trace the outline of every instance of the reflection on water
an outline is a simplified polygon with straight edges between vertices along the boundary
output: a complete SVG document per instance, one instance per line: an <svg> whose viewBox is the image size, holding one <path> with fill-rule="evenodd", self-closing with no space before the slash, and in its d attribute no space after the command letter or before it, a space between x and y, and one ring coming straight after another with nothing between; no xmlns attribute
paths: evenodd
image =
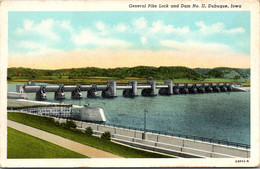
<svg viewBox="0 0 260 169"><path fill-rule="evenodd" d="M207 94L161 96L159 95L155 97L144 97L140 96L133 98L126 98L122 97L122 91L118 91L118 97L111 99L98 98L96 99L86 99L87 93L83 92L84 99L80 100L70 100L71 93L66 93L66 98L63 102L70 104L75 104L80 105L89 104L89 105L103 108L108 122L109 123L134 127L143 128L144 124L144 109L148 110L147 117L147 128L152 130L165 131L177 133L218 139L247 144L250 144L250 92L213 93ZM47 93L47 101L54 102L59 102L54 99L54 93ZM15 91L15 84L8 84L9 91ZM35 100L35 94L29 94L29 99Z"/></svg>

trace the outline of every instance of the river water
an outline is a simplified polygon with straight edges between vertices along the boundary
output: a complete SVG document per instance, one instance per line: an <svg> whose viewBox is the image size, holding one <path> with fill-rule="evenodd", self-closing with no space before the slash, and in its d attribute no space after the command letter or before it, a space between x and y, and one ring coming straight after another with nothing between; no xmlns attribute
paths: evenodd
<svg viewBox="0 0 260 169"><path fill-rule="evenodd" d="M81 105L88 104L93 107L99 107L104 109L105 115L108 123L140 128L144 128L144 111L147 110L146 119L146 128L152 130L172 132L174 133L211 138L233 142L246 144L250 144L250 92L211 93L201 94L175 95L168 96L144 97L141 96L141 91L139 91L139 96L134 98L128 98L122 97L122 91L118 91L118 97L111 99L98 98L96 99L86 99L87 92L82 92L84 98L80 100L74 100L70 99L71 95L69 92L65 93L67 99L63 100L64 103ZM52 102L59 102L54 99L54 93L47 93L47 101ZM15 86L18 84L8 84L8 91L15 91ZM35 94L32 93L28 95L30 100L35 100Z"/></svg>

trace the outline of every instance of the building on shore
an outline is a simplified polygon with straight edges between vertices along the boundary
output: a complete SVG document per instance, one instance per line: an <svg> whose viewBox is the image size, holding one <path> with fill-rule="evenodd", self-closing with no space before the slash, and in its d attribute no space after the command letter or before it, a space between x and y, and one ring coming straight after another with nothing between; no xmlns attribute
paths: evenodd
<svg viewBox="0 0 260 169"><path fill-rule="evenodd" d="M72 105L66 104L45 104L36 104L39 102L32 101L22 100L18 100L15 102L18 104L23 104L20 106L13 106L16 103L11 104L13 105L11 106L8 106L8 110L11 111L17 111L26 113L30 113L43 116L57 117L60 118L73 119L82 121L93 122L101 123L106 121L105 115L103 110L102 108L83 106ZM13 100L9 102L12 102L14 101ZM28 103L28 105L25 104Z"/></svg>

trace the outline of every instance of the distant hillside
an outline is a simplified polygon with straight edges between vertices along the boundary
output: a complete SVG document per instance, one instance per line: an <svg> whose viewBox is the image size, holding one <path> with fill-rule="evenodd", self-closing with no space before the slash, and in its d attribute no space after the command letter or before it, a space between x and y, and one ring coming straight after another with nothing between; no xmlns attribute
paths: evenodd
<svg viewBox="0 0 260 169"><path fill-rule="evenodd" d="M21 68L8 68L8 79L12 79L13 77L18 78L33 79L43 77L41 78L45 79L50 76L55 76L59 78L66 76L70 79L77 79L92 77L111 77L120 79L124 79L125 77L129 77L144 78L152 80L153 79L172 79L185 78L195 80L201 80L208 77L218 78L239 79L250 78L250 69L227 68L223 67L215 68L212 69L200 68L191 69L186 67L164 67L164 66L157 68L158 67L140 66L136 67L126 68L110 68L108 69L92 67L80 68L67 69L49 70L37 69Z"/></svg>
<svg viewBox="0 0 260 169"><path fill-rule="evenodd" d="M234 79L249 78L250 76L250 69L242 69L232 68L218 67L220 68L215 68L210 70L210 71L205 74L205 75L216 78L227 78Z"/></svg>
<svg viewBox="0 0 260 169"><path fill-rule="evenodd" d="M241 76L245 78L250 77L250 69L238 69L234 68L234 70L238 72L238 74L239 72Z"/></svg>
<svg viewBox="0 0 260 169"><path fill-rule="evenodd" d="M140 66L136 66L138 67L126 68L112 68L108 69L91 67L83 68L66 69L52 70L41 70L37 69L19 68L8 68L8 77L10 78L15 76L19 76L28 77L32 79L36 77L43 76L68 76L73 79L73 78L80 77L90 77L97 76L116 77L121 78L130 77L134 77L152 79L168 79L181 78L196 79L201 78L204 76L203 75L197 72L192 69L185 67L163 67L155 68L157 67Z"/></svg>
<svg viewBox="0 0 260 169"><path fill-rule="evenodd" d="M198 73L203 74L201 75L205 75L212 69L208 68L196 68L192 69L194 70Z"/></svg>

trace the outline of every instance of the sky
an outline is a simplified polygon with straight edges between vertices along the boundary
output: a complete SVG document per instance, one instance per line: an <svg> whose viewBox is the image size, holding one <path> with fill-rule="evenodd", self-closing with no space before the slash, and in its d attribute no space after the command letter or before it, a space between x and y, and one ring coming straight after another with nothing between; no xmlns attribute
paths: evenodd
<svg viewBox="0 0 260 169"><path fill-rule="evenodd" d="M77 68L80 67L95 67L108 68L141 66L184 66L192 68L202 68L225 67L246 68L250 68L250 12L244 11L212 11L208 12L204 11L153 11L138 12L124 11L120 12L98 11L89 11L85 12L8 12L8 67L21 67L45 69Z"/></svg>

